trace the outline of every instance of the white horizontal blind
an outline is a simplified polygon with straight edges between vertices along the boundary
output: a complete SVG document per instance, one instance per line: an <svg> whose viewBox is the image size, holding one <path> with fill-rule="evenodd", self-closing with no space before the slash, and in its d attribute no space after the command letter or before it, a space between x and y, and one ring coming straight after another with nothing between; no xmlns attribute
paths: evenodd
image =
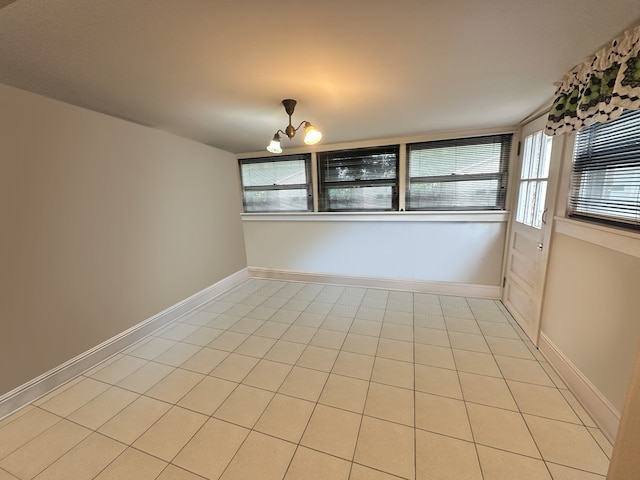
<svg viewBox="0 0 640 480"><path fill-rule="evenodd" d="M406 199L407 210L501 210L505 208L508 168L512 134L499 135L407 144L408 177Z"/></svg>
<svg viewBox="0 0 640 480"><path fill-rule="evenodd" d="M576 137L569 204L569 216L640 230L640 111L627 111L614 121L594 124L579 131Z"/></svg>
<svg viewBox="0 0 640 480"><path fill-rule="evenodd" d="M281 156L276 159L269 157L254 159L243 159L239 160L243 192L243 199L244 211L248 213L275 212L291 212L312 211L310 163L310 154Z"/></svg>
<svg viewBox="0 0 640 480"><path fill-rule="evenodd" d="M320 204L320 211L392 211L398 209L398 172L399 146L391 146L326 152L318 153Z"/></svg>

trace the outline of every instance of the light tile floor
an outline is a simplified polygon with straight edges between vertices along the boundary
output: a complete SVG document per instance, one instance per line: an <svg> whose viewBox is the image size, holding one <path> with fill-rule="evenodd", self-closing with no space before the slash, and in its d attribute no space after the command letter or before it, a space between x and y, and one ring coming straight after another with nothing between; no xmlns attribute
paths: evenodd
<svg viewBox="0 0 640 480"><path fill-rule="evenodd" d="M313 479L389 480L396 479L507 480L602 480L608 468L611 445L498 301L359 288L251 279L143 340L0 422L0 479L157 479L166 480L225 479Z"/></svg>

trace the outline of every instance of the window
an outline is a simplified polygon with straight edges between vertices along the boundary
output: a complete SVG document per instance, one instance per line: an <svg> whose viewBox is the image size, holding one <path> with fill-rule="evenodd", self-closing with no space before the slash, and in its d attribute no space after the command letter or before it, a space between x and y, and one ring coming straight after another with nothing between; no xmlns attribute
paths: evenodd
<svg viewBox="0 0 640 480"><path fill-rule="evenodd" d="M501 210L505 208L508 167L512 134L407 144L408 176L406 198L406 210Z"/></svg>
<svg viewBox="0 0 640 480"><path fill-rule="evenodd" d="M318 153L320 204L320 211L392 211L398 209L398 172L399 146L391 146Z"/></svg>
<svg viewBox="0 0 640 480"><path fill-rule="evenodd" d="M309 211L313 209L310 169L310 154L301 154L271 158L243 159L239 160L241 178L243 189L243 198L244 212L250 213L263 212L296 212Z"/></svg>
<svg viewBox="0 0 640 480"><path fill-rule="evenodd" d="M524 149L520 180L520 185L516 215L516 221L540 230L544 221L545 204L550 164L552 137L546 135L541 130L526 137L524 143Z"/></svg>
<svg viewBox="0 0 640 480"><path fill-rule="evenodd" d="M582 129L576 135L568 212L570 216L640 230L640 111L627 111L616 120L602 124L598 123Z"/></svg>

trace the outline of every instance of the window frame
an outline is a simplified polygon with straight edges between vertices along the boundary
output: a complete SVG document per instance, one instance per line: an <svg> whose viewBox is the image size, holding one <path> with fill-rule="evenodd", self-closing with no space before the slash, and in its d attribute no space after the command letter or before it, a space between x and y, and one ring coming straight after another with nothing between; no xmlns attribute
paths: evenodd
<svg viewBox="0 0 640 480"><path fill-rule="evenodd" d="M311 153L302 153L272 157L266 157L238 159L239 171L242 190L243 213L247 214L254 213L298 213L313 212L313 192L311 158ZM298 161L304 159L306 183L302 184L291 184L281 185L275 184L267 185L245 186L243 174L243 165L262 163L270 163L292 161ZM251 191L262 191L301 190L306 189L307 206L306 210L273 210L247 211L247 201L245 193Z"/></svg>
<svg viewBox="0 0 640 480"><path fill-rule="evenodd" d="M395 212L399 210L400 151L400 144L336 150L320 152L316 154L317 161L318 181L318 212ZM369 152L372 154L390 152L391 150L395 156L395 177L391 179L348 180L342 181L327 181L325 173L325 165L333 159L339 157L343 158L350 155L354 157L363 157L363 152ZM386 209L356 208L342 208L338 209L329 207L329 190L333 188L348 188L375 187L378 186L391 186L391 207Z"/></svg>
<svg viewBox="0 0 640 480"><path fill-rule="evenodd" d="M455 138L411 143L406 143L406 170L405 199L405 210L415 212L469 211L504 211L507 206L509 181L513 143L513 133L501 133L487 135ZM445 148L458 144L475 145L482 145L500 142L502 147L499 171L490 173L434 175L430 176L411 176L411 152L419 150ZM425 207L411 207L411 184L444 183L467 181L481 181L483 180L498 180L498 186L496 193L496 206L457 206L449 205Z"/></svg>
<svg viewBox="0 0 640 480"><path fill-rule="evenodd" d="M631 122L635 121L640 122L640 110L626 111L617 119L604 123L597 123L584 127L577 132L575 136L571 161L570 180L566 211L566 217L570 219L619 228L636 233L640 232L640 210L634 220L630 220L621 215L617 216L604 213L598 213L585 211L588 206L594 208L593 199L581 195L582 184L591 182L587 176L600 173L606 176L608 172L622 170L627 163L631 168L640 167L640 132L632 127L627 129L633 135L626 135L622 138L625 128L625 122L632 118ZM610 129L614 130L612 135L624 140L630 140L638 146L634 148L623 149L622 145L608 142L603 143L601 138L596 142L596 134L604 130L607 136L612 136ZM604 179L602 184L591 184L592 189L598 186L602 189L607 188L607 183ZM597 198L605 202L615 203L615 198L611 199L603 196ZM630 162L622 157L630 152L633 158ZM580 202L586 202L582 209L577 208ZM600 146L606 144L606 148ZM584 140L581 138L588 135Z"/></svg>

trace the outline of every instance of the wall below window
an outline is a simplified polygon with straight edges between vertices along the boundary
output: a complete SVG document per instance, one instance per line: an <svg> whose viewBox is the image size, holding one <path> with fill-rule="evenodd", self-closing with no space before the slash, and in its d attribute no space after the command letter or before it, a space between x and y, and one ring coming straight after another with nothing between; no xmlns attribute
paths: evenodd
<svg viewBox="0 0 640 480"><path fill-rule="evenodd" d="M622 253L599 245L566 235L553 233L542 315L542 332L579 370L618 411L622 409L640 338L640 303L638 296L640 289L640 258ZM637 243L640 252L640 238Z"/></svg>
<svg viewBox="0 0 640 480"><path fill-rule="evenodd" d="M0 396L247 266L239 214L242 208L237 179L237 163L233 155L202 144L5 86L0 84L0 217L2 221L0 252Z"/></svg>
<svg viewBox="0 0 640 480"><path fill-rule="evenodd" d="M399 212L394 214L359 215L339 214L315 214L287 216L279 215L243 215L248 266L259 268L340 275L493 286L497 287L501 284L502 267L507 217L505 213L448 215L428 214L416 215Z"/></svg>

